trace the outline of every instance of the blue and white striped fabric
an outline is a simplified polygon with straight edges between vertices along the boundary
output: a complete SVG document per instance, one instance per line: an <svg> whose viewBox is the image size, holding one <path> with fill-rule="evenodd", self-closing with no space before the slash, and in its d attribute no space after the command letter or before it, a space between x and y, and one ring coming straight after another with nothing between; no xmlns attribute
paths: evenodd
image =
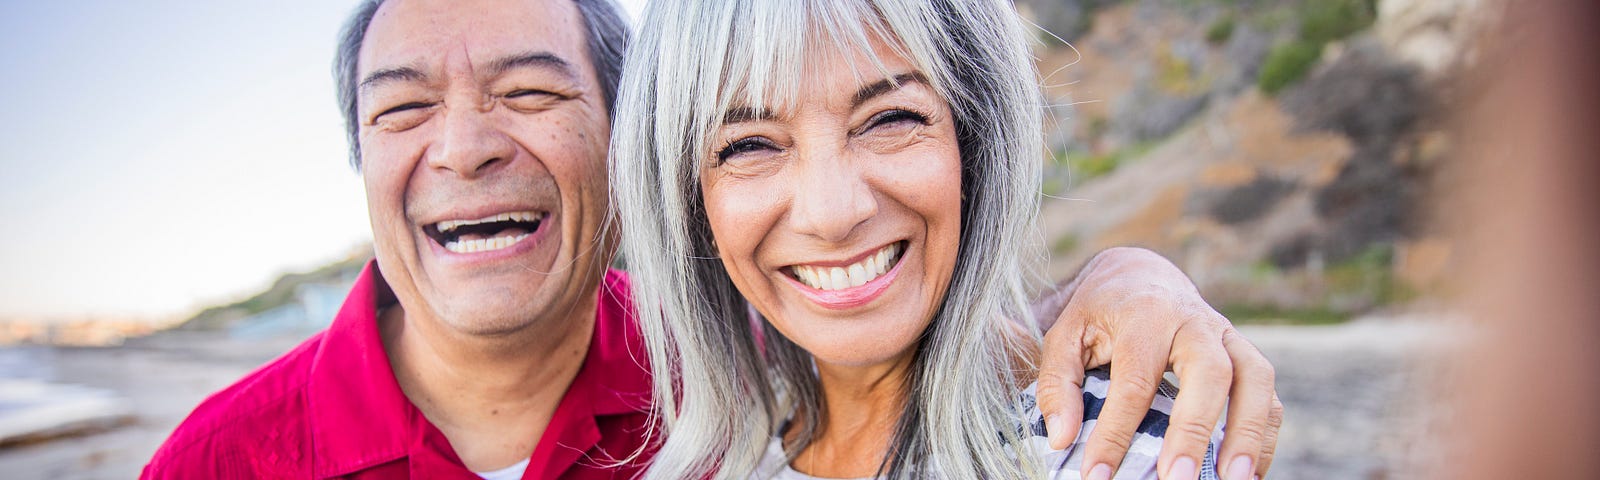
<svg viewBox="0 0 1600 480"><path fill-rule="evenodd" d="M1079 480L1086 444L1101 412L1110 386L1109 371L1102 368L1087 372L1083 392L1084 422L1078 436L1070 446L1063 450L1051 450L1046 435L1044 418L1037 405L1036 394L1037 384L1031 385L1021 393L1021 404L1027 423L1023 432L1027 449L1049 466L1049 479ZM1138 427L1133 441L1114 478L1118 480L1145 479L1155 480L1157 476L1157 462L1178 388L1163 380L1149 410ZM1199 468L1199 480L1217 480L1216 457L1221 441L1221 431L1216 431Z"/></svg>
<svg viewBox="0 0 1600 480"><path fill-rule="evenodd" d="M1083 394L1085 423L1071 446L1063 450L1049 449L1043 416L1037 405L1035 383L1021 392L1020 401L1023 422L1018 426L1025 445L1023 449L1049 467L1046 478L1058 480L1079 480L1085 446L1095 426L1109 389L1109 373L1105 368L1087 371ZM1132 445L1114 477L1114 480L1157 479L1157 463L1177 391L1171 384L1163 381L1150 409L1137 429ZM779 438L775 437L770 442L754 478L785 480L826 480L800 473L789 467ZM1199 480L1217 480L1216 457L1221 442L1221 431L1214 433L1200 468ZM929 478L939 478L936 473Z"/></svg>

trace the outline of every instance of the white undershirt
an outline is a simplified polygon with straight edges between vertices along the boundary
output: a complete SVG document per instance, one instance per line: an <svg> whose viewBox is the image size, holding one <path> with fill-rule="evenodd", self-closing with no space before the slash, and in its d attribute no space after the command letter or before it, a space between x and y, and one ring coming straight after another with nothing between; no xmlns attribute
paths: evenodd
<svg viewBox="0 0 1600 480"><path fill-rule="evenodd" d="M522 478L530 463L530 459L523 459L522 461L502 469L486 472L473 472L477 475L486 480L518 480Z"/></svg>

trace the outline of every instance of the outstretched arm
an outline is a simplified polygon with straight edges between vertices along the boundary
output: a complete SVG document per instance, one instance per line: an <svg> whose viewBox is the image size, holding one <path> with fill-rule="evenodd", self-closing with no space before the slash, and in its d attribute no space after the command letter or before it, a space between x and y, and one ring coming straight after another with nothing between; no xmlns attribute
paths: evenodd
<svg viewBox="0 0 1600 480"><path fill-rule="evenodd" d="M1044 414L1052 448L1066 448L1078 434L1083 416L1082 388L1085 370L1111 364L1111 386L1083 459L1083 478L1090 480L1109 479L1127 452L1136 430L1152 403L1164 372L1171 367L1182 386L1174 406L1157 467L1163 479L1196 479L1198 461L1204 457L1214 426L1226 409L1228 421L1218 458L1223 479L1263 477L1271 464L1283 411L1275 392L1275 373L1269 361L1222 316L1207 304L1189 278L1166 258L1143 248L1112 248L1095 255L1072 280L1035 303L1036 318L1048 322L1038 384L1039 405Z"/></svg>

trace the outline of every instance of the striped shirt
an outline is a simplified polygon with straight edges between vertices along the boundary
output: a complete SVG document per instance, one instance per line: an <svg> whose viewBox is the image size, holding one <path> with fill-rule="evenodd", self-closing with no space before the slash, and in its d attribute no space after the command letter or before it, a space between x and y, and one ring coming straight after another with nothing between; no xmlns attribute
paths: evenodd
<svg viewBox="0 0 1600 480"><path fill-rule="evenodd" d="M1031 385L1020 394L1019 403L1024 421L1018 423L1024 446L1022 450L1031 454L1049 469L1045 478L1061 480L1079 480L1084 450L1102 409L1110 386L1108 370L1102 368L1087 372L1083 391L1084 411L1083 425L1076 439L1064 450L1054 450L1049 447L1043 415L1037 406L1036 384ZM1157 479L1157 463L1177 390L1172 384L1163 381L1149 410L1137 429L1132 443L1115 476L1114 480ZM790 467L778 436L769 441L765 455L752 478L782 480L824 480L798 472ZM1221 431L1216 431L1200 465L1199 480L1217 480L1216 455L1220 447Z"/></svg>

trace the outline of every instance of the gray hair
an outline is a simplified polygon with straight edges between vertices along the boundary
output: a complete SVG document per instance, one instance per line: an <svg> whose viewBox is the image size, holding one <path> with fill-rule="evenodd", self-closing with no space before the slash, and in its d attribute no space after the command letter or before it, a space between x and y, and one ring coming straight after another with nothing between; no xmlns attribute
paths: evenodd
<svg viewBox="0 0 1600 480"><path fill-rule="evenodd" d="M625 53L631 31L614 0L574 0L584 24L587 36L587 49L601 88L608 113L614 112L617 88L622 72ZM358 57L367 31L377 11L386 0L365 0L357 6L342 28L333 66L338 104L344 119L352 168L360 169L361 162L358 129L357 105Z"/></svg>
<svg viewBox="0 0 1600 480"><path fill-rule="evenodd" d="M1029 321L1026 284L1043 253L1036 231L1042 165L1041 100L1022 22L1005 0L732 0L715 2L651 2L628 60L611 149L613 198L623 228L622 253L628 260L639 318L653 370L656 424L666 435L647 475L652 478L743 478L756 468L767 443L793 411L801 411L798 440L784 445L791 458L815 437L824 411L810 355L752 312L716 256L699 188L699 165L727 107L736 104L765 108L795 101L806 54L818 48L853 49L871 54L870 37L897 40L896 51L915 65L953 109L962 159L962 224L958 257L948 293L916 348L905 409L881 472L896 478L936 473L954 478L1021 478L1043 473L1021 449L1016 412L1017 375L1010 360L1027 345L1007 333L1009 320ZM1033 342L1039 340L1035 323L1027 321Z"/></svg>

